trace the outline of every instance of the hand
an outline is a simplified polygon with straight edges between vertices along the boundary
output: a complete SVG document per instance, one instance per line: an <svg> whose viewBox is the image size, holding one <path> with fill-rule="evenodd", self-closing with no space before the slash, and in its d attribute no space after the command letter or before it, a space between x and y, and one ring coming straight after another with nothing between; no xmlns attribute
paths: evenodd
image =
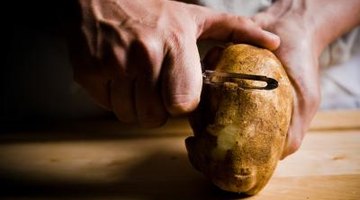
<svg viewBox="0 0 360 200"><path fill-rule="evenodd" d="M163 124L169 115L178 115L190 112L196 107L199 101L202 85L200 59L196 43L199 39L211 39L229 42L236 42L249 43L274 50L279 46L279 38L271 33L264 31L247 18L218 13L203 7L166 0L79 0L79 7L81 14L81 28L70 40L70 52L73 64L75 80L86 89L91 96L103 107L113 111L120 121L128 123L139 123L144 126L154 127Z"/></svg>
<svg viewBox="0 0 360 200"><path fill-rule="evenodd" d="M274 5L267 10L254 16L253 21L265 29L271 31L278 35L281 39L281 46L274 52L281 61L294 87L295 99L291 123L287 136L287 140L282 157L283 158L293 153L299 148L312 119L318 108L320 101L320 91L318 59L320 55L320 50L319 43L315 42L314 33L315 29L303 15L299 14L303 8L294 6L290 1L277 1Z"/></svg>

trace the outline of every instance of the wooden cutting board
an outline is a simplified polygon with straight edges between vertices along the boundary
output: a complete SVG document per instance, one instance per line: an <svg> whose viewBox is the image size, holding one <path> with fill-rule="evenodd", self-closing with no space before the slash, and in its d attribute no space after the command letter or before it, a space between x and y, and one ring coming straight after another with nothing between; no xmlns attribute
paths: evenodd
<svg viewBox="0 0 360 200"><path fill-rule="evenodd" d="M193 169L188 161L184 144L184 139L192 133L185 119L171 120L164 128L148 130L110 126L110 123L100 123L95 126L91 123L75 126L32 131L21 131L13 133L4 133L0 135L0 199L154 199L237 199L238 197L221 192L214 187L199 173ZM360 128L349 127L336 129L322 128L308 132L299 151L279 163L274 175L263 191L259 194L248 199L335 199L360 199ZM337 123L338 119L331 123Z"/></svg>

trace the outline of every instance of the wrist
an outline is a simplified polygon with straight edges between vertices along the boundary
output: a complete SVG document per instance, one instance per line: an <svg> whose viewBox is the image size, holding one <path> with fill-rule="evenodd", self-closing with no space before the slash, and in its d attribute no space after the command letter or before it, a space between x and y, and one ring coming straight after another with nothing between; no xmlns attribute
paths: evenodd
<svg viewBox="0 0 360 200"><path fill-rule="evenodd" d="M325 48L332 42L360 24L360 4L358 0L350 0L345 3L345 2L338 0L319 0L315 1L310 1L309 3L310 5L313 23L313 32L316 49L317 54L320 55Z"/></svg>
<svg viewBox="0 0 360 200"><path fill-rule="evenodd" d="M307 37L312 43L316 56L319 56L325 47L342 35L358 25L360 25L360 4L358 0L349 0L345 3L340 0L315 0L317 1L309 0L276 0L269 13L271 21L287 21L293 23L293 26L303 33L303 37Z"/></svg>
<svg viewBox="0 0 360 200"><path fill-rule="evenodd" d="M295 48L306 49L307 52L310 50L312 55L317 57L321 55L316 49L320 49L321 43L317 41L316 34L316 25L313 18L312 13L311 7L305 4L306 0L278 0L267 10L265 15L261 16L263 20L265 17L265 27L263 23L262 26L280 36L281 39L281 43L287 44L289 47L289 44L295 44L298 46Z"/></svg>

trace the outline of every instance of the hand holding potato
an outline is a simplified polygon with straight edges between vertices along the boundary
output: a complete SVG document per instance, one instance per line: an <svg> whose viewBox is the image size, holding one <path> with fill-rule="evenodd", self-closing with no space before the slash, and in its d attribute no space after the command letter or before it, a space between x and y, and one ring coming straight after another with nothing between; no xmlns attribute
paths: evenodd
<svg viewBox="0 0 360 200"><path fill-rule="evenodd" d="M314 1L300 0L277 0L273 5L263 12L259 13L253 17L254 22L258 24L263 28L273 32L280 36L281 40L281 46L274 52L283 64L288 75L296 91L296 95L291 124L288 135L287 144L283 153L282 158L294 153L300 146L306 132L310 125L310 123L318 108L320 101L320 84L319 80L320 76L318 62L319 57L323 49L334 40L354 27L360 24L360 3L356 0L350 0L345 3L338 0L318 0Z"/></svg>

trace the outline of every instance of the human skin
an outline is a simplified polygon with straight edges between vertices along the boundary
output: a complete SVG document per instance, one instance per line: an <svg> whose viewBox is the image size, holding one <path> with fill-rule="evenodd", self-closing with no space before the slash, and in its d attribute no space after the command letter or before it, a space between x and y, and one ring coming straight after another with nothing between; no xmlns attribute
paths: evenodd
<svg viewBox="0 0 360 200"><path fill-rule="evenodd" d="M263 12L259 13L252 17L255 22L263 28L272 32L280 36L281 40L281 46L274 52L281 61L290 78L295 90L296 98L294 106L292 119L285 148L282 157L283 158L293 153L299 148L312 119L318 108L320 100L319 68L318 63L319 57L324 48L337 38L360 24L360 1L356 0L340 1L342 0L278 0L273 5Z"/></svg>
<svg viewBox="0 0 360 200"><path fill-rule="evenodd" d="M136 123L146 127L154 127L162 125L169 116L175 116L185 114L194 110L199 102L202 86L202 80L200 58L196 44L197 40L208 39L226 42L243 43L248 43L274 50L278 47L280 42L277 36L261 29L251 19L213 11L204 7L166 0L78 0L77 8L80 15L78 30L71 34L69 42L71 59L73 64L75 80L86 89L96 102L105 108L114 112L119 120L126 123Z"/></svg>

